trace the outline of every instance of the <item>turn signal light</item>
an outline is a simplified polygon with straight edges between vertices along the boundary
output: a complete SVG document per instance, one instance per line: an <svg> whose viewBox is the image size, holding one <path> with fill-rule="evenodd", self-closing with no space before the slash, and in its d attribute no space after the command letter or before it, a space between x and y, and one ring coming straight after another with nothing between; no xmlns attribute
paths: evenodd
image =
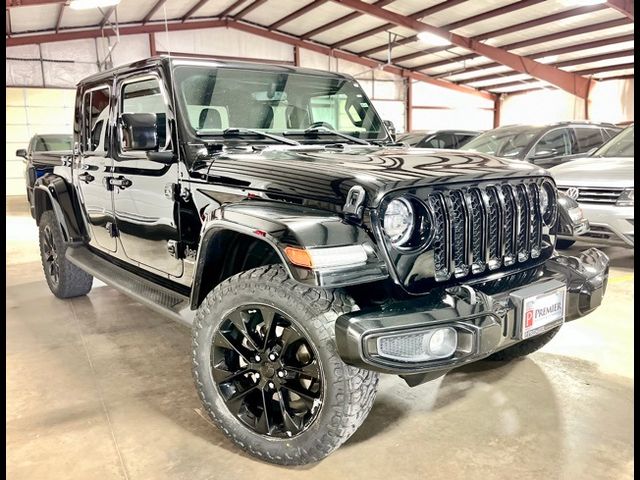
<svg viewBox="0 0 640 480"><path fill-rule="evenodd" d="M284 252L291 263L295 265L307 268L313 268L313 262L311 257L309 253L306 249L297 248L289 246L284 249Z"/></svg>

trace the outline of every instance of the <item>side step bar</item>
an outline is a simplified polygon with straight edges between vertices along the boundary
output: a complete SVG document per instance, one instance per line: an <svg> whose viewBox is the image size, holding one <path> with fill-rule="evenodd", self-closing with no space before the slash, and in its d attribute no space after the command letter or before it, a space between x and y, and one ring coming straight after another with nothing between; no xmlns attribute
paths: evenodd
<svg viewBox="0 0 640 480"><path fill-rule="evenodd" d="M93 253L86 247L67 248L65 256L78 267L112 287L131 297L161 314L188 326L192 325L196 312L190 309L190 301L188 297L167 289L122 268Z"/></svg>

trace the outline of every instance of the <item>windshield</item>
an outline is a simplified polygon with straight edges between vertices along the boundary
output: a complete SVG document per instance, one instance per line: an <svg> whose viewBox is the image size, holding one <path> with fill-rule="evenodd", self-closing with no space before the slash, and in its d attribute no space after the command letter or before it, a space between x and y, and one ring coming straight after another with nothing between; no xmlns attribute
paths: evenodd
<svg viewBox="0 0 640 480"><path fill-rule="evenodd" d="M355 81L327 76L200 66L181 66L176 67L175 72L178 99L192 129L200 136L219 135L228 128L261 130L280 135L293 136L300 142L306 141L304 131L310 127L322 127L367 140L383 140L388 138L382 122L364 93ZM345 139L332 135L326 135L328 143ZM255 137L255 141L265 142L265 138Z"/></svg>
<svg viewBox="0 0 640 480"><path fill-rule="evenodd" d="M594 152L593 156L602 157L634 157L634 126L632 125L623 131L603 145L596 151Z"/></svg>
<svg viewBox="0 0 640 480"><path fill-rule="evenodd" d="M532 127L505 127L486 132L476 137L464 145L461 149L494 155L499 157L510 158L523 158L527 148L535 137L540 132L540 128Z"/></svg>
<svg viewBox="0 0 640 480"><path fill-rule="evenodd" d="M34 151L55 151L72 150L72 135L62 135L42 135L38 136L34 146Z"/></svg>

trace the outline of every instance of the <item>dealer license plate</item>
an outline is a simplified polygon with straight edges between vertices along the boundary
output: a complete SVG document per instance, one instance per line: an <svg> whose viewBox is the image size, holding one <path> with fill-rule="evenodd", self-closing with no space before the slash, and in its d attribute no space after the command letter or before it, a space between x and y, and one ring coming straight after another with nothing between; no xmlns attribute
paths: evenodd
<svg viewBox="0 0 640 480"><path fill-rule="evenodd" d="M542 333L557 325L562 324L565 314L566 287L562 287L550 292L529 297L523 298L522 319L521 338L524 339L532 337Z"/></svg>

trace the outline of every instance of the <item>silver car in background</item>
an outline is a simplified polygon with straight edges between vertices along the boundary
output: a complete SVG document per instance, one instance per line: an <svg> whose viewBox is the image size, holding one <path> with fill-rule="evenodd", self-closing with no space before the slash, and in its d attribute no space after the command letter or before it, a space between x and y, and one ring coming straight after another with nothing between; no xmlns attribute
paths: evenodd
<svg viewBox="0 0 640 480"><path fill-rule="evenodd" d="M625 246L633 248L634 244L634 126L631 125L599 148L591 156L575 160L549 169L556 181L559 190L578 202L591 227L590 231L580 237L574 236L567 237L559 236L561 246L568 247L576 240L585 240L594 243Z"/></svg>

